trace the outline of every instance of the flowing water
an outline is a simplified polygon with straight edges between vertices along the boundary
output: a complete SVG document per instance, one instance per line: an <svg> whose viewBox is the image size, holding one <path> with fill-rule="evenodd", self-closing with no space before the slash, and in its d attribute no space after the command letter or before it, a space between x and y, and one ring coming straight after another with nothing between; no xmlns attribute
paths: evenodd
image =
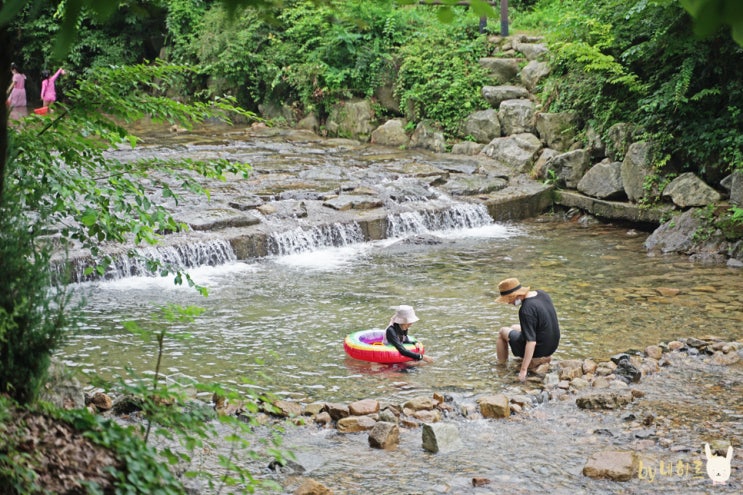
<svg viewBox="0 0 743 495"><path fill-rule="evenodd" d="M194 280L210 289L206 299L166 278L140 277L77 285L76 290L86 295L85 324L61 353L68 365L107 377L124 376L127 365L142 373L155 368L156 348L124 330L122 322L131 319L146 328L160 328L151 322L159 306L171 303L204 307L205 312L192 323L172 325L165 342L164 371L173 381L219 382L268 391L289 400L348 402L366 397L394 403L436 391L464 401L474 396L514 389L516 371L495 369L496 329L517 322L516 308L494 303L498 280L516 275L523 284L551 293L562 326L562 339L555 359L586 358L605 359L613 354L679 338L713 334L729 340L743 339L743 273L730 267L694 265L679 256L648 257L641 245L648 234L613 225L571 223L556 215L512 224L447 221L430 228L400 217L390 239L361 244L351 231L341 246L324 248L321 241L301 242L289 235L275 239L278 246L302 245L302 249L278 249L275 256L242 262L226 256L222 264L191 269ZM479 421L460 424L465 449L447 454L427 454L420 448L420 430L403 431L399 448L390 452L370 450L364 434L340 435L331 430L308 429L287 435L287 441L311 475L340 493L511 493L606 493L705 492L709 478L669 477L651 482L638 478L626 486L586 479L579 473L587 457L605 443L619 442L589 433L598 429L622 429L617 416L579 412L570 401L540 406L540 416L506 422ZM662 413L672 418L676 409L681 431L716 421L740 425L741 366L737 365L714 374L689 367L651 388L660 404L694 401L694 413L671 407ZM359 329L385 328L397 304L412 304L421 320L410 329L436 361L423 366L386 366L352 360L343 353L343 336ZM695 452L657 451L655 461L697 460L701 432L694 439L676 433ZM734 399L723 417L710 418L716 405L730 398L731 387ZM484 476L494 481L484 488L472 488L471 478ZM710 380L726 380L728 387L710 390L702 385ZM438 244L415 242L421 232L438 237ZM661 288L679 289L676 296L661 296Z"/></svg>

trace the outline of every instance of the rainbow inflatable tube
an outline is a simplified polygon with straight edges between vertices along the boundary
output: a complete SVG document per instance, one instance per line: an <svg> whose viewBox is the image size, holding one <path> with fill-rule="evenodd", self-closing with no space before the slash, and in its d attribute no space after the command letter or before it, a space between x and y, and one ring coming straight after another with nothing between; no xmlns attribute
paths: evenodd
<svg viewBox="0 0 743 495"><path fill-rule="evenodd" d="M345 352L352 358L364 361L379 363L400 363L414 360L400 354L398 350L392 345L385 345L383 342L385 334L385 330L362 330L350 334L346 336L343 343ZM404 344L405 348L424 355L425 351L422 344L416 343L414 338L410 337L408 338L414 342Z"/></svg>

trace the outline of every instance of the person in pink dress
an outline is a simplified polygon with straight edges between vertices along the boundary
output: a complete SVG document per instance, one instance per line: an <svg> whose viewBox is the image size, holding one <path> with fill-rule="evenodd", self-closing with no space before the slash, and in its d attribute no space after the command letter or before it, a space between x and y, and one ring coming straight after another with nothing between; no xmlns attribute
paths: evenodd
<svg viewBox="0 0 743 495"><path fill-rule="evenodd" d="M41 98L43 102L43 107L50 107L50 105L56 101L56 93L55 82L57 78L65 73L65 72L61 67L55 74L50 76L49 70L43 70L42 75L43 79L41 87Z"/></svg>
<svg viewBox="0 0 743 495"><path fill-rule="evenodd" d="M6 103L10 108L19 108L27 106L25 83L26 76L21 73L15 63L11 63L12 80L7 92L8 96Z"/></svg>

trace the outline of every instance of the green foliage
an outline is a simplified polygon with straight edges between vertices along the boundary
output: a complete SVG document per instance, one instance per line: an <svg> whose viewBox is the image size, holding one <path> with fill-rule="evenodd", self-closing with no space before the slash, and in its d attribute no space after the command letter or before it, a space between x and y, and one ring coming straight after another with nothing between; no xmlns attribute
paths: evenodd
<svg viewBox="0 0 743 495"><path fill-rule="evenodd" d="M616 122L630 122L644 130L644 138L659 144L662 153L670 156L667 164L670 171L693 171L702 176L718 177L740 162L743 137L737 130L743 128L743 50L720 31L702 42L693 37L691 20L677 3L669 0L599 1L576 0L560 2L545 0L539 4L552 13L560 12L559 20L549 32L553 56L553 76L545 86L542 100L550 111L573 110L586 117L602 135ZM700 142L715 144L710 146L699 146Z"/></svg>
<svg viewBox="0 0 743 495"><path fill-rule="evenodd" d="M166 381L162 369L167 339L189 339L190 335L170 330L192 322L203 312L202 308L170 305L162 308L159 315L144 326L134 321L124 322L125 328L145 341L155 343L156 359L151 379L138 376L129 368L129 376L120 378L115 384L105 384L92 377L95 382L109 390L115 390L122 395L136 398L141 410L138 415L143 421L141 425L131 427L139 430L136 435L129 432L130 437L141 438L145 444L157 444L156 455L182 470L187 477L204 478L212 489L221 486L238 486L245 492L254 493L256 489L270 490L281 488L269 480L259 480L252 474L244 461L269 457L280 460L292 455L280 449L280 427L275 427L272 434L253 445L251 438L255 437L253 429L258 426L257 415L263 403L269 404L273 399L269 396L250 393L246 395L214 384L204 384L191 381ZM158 480L159 476L148 464L141 465L141 475L132 473L132 459L139 457L138 446L121 442L118 438L103 445L115 448L127 462L127 472L119 475L122 485L135 488L138 493L150 493L158 487L150 485L150 480ZM211 408L191 397L194 391L220 397L234 404L241 403L243 411L239 417L235 415L215 415ZM205 449L217 452L218 463L225 469L221 475L203 471L192 457L194 453ZM231 446L225 454L219 447L220 441ZM163 464L159 469L168 473L167 464Z"/></svg>
<svg viewBox="0 0 743 495"><path fill-rule="evenodd" d="M469 33L461 25L447 24L449 25L428 26L424 34L410 38L404 46L400 48L398 56L401 61L397 78L394 87L402 108L406 108L407 117L414 120L428 118L437 121L447 133L454 134L465 117L475 111L487 107L487 103L481 95L481 88L488 83L486 71L478 65L478 60L486 55L484 41L480 36Z"/></svg>
<svg viewBox="0 0 743 495"><path fill-rule="evenodd" d="M52 287L49 270L50 248L39 243L28 216L13 204L0 204L0 277L3 281L3 289L0 293L0 395L5 394L22 403L30 402L35 398L45 382L51 354L63 341L69 329L68 304L69 297L64 287Z"/></svg>
<svg viewBox="0 0 743 495"><path fill-rule="evenodd" d="M701 37L709 36L719 30L720 26L729 26L734 39L739 45L743 46L743 4L738 0L680 0L681 4L695 20L694 32Z"/></svg>
<svg viewBox="0 0 743 495"><path fill-rule="evenodd" d="M720 214L714 223L717 228L719 228L725 238L729 241L735 241L743 239L743 208L735 206L733 206Z"/></svg>

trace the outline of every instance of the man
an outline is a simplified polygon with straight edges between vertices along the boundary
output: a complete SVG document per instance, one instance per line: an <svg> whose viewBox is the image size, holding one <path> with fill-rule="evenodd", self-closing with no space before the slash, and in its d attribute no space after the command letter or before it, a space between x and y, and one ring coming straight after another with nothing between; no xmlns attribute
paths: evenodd
<svg viewBox="0 0 743 495"><path fill-rule="evenodd" d="M500 295L495 301L519 306L519 324L500 328L496 349L498 362L503 365L508 361L508 346L515 356L523 358L519 375L519 381L525 381L528 370L551 360L551 356L557 348L560 340L560 331L556 311L549 295L541 290L530 291L530 287L522 287L517 278L509 278L501 281L498 285Z"/></svg>

